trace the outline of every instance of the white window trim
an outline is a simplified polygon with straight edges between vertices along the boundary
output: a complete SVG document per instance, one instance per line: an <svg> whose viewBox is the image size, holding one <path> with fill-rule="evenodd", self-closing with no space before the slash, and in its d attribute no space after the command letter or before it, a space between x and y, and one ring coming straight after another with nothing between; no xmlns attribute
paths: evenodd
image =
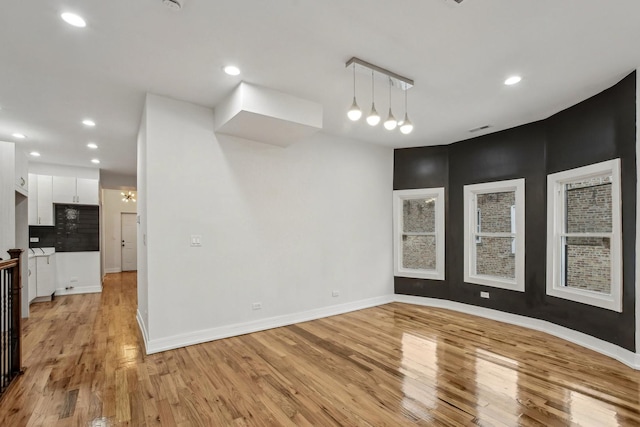
<svg viewBox="0 0 640 427"><path fill-rule="evenodd" d="M394 232L394 276L401 277L441 280L445 280L445 222L444 218L445 214L444 188L439 188L414 189L410 190L397 190L393 192L393 210ZM435 225L436 247L436 266L435 270L418 269L411 269L402 267L403 263L402 254L403 216L403 201L414 199L428 199L435 198Z"/></svg>
<svg viewBox="0 0 640 427"><path fill-rule="evenodd" d="M549 175L547 176L547 270L546 291L548 295L603 308L622 313L622 283L621 279L622 269L621 209L620 158ZM564 231L564 187L566 183L608 174L612 175L612 229L610 246L611 270L611 294L567 287L562 285L563 266L562 261L562 242L561 235Z"/></svg>
<svg viewBox="0 0 640 427"><path fill-rule="evenodd" d="M464 185L464 282L523 292L525 291L524 269L525 261L525 179L517 179L469 185ZM475 243L476 245L477 215L476 196L480 194L515 191L515 232L510 233L515 237L515 279L501 278L496 276L480 275L475 273L476 258ZM481 233L489 236L494 233Z"/></svg>

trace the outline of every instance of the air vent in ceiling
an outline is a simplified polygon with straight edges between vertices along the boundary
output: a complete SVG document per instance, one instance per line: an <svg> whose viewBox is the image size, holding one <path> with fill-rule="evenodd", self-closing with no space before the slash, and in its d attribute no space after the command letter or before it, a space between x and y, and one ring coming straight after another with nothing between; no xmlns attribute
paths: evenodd
<svg viewBox="0 0 640 427"><path fill-rule="evenodd" d="M472 133L488 129L492 126L489 125L486 125L482 126L469 130L470 133Z"/></svg>

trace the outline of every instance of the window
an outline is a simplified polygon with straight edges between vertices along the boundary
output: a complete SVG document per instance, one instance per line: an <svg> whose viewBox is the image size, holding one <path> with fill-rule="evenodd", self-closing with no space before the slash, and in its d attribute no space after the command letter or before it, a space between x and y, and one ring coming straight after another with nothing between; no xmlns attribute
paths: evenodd
<svg viewBox="0 0 640 427"><path fill-rule="evenodd" d="M520 291L524 291L524 179L512 180L464 186L465 231L464 256L465 282L478 284Z"/></svg>
<svg viewBox="0 0 640 427"><path fill-rule="evenodd" d="M618 159L548 175L547 273L547 294L554 296L621 312L622 308L621 270L621 208L620 185L620 160Z"/></svg>
<svg viewBox="0 0 640 427"><path fill-rule="evenodd" d="M444 280L444 188L434 188L432 189L400 190L394 191L393 207L394 211L394 276L405 277Z"/></svg>

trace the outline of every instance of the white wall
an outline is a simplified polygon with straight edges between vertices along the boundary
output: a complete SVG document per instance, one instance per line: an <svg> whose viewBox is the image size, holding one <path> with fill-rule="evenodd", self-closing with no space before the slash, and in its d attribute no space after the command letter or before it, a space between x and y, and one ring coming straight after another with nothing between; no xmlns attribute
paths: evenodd
<svg viewBox="0 0 640 427"><path fill-rule="evenodd" d="M22 302L22 317L29 317L29 300L32 299L29 294L28 279L29 275L28 260L29 234L28 223L28 198L17 191L15 193L15 247L23 250L21 257Z"/></svg>
<svg viewBox="0 0 640 427"><path fill-rule="evenodd" d="M212 111L207 108L148 94L146 111L146 147L139 147L139 159L147 169L138 171L138 190L141 197L146 188L146 210L138 208L148 235L148 329L151 352L220 336L220 328L240 326L299 313L321 313L324 309L342 304L355 307L361 302L388 296L393 293L392 250L392 150L320 134L285 148L214 135ZM202 235L202 247L190 247L190 235ZM254 302L262 303L262 310L251 310ZM331 296L334 289L341 293L336 299Z"/></svg>
<svg viewBox="0 0 640 427"><path fill-rule="evenodd" d="M147 198L146 194L147 190L147 134L146 101L145 104L137 140L137 206L139 222L137 232L137 282L138 306L137 319L142 330L143 337L146 345L148 340L148 327L149 323L148 314L148 286L146 237L147 231L147 213L146 202Z"/></svg>
<svg viewBox="0 0 640 427"><path fill-rule="evenodd" d="M10 257L6 250L15 248L15 148L14 143L0 141L0 258L7 261Z"/></svg>
<svg viewBox="0 0 640 427"><path fill-rule="evenodd" d="M104 273L116 273L121 271L121 213L135 213L137 208L137 203L130 202L126 203L122 201L121 190L106 190L102 189L102 227L103 233L102 238L103 246L104 268Z"/></svg>
<svg viewBox="0 0 640 427"><path fill-rule="evenodd" d="M56 252L54 256L56 275L55 288L56 286L56 295L64 295L86 293L96 293L102 291L102 283L100 275L100 252L95 251L89 252Z"/></svg>
<svg viewBox="0 0 640 427"><path fill-rule="evenodd" d="M100 183L103 189L134 190L137 184L137 179L135 175L126 175L114 173L108 171L100 170Z"/></svg>

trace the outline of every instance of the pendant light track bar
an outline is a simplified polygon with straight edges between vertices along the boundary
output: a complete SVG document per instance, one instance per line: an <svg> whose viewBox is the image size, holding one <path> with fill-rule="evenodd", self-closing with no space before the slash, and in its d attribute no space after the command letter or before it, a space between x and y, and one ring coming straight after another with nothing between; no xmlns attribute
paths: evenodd
<svg viewBox="0 0 640 427"><path fill-rule="evenodd" d="M355 57L353 57L346 62L345 67L349 67L355 63L356 70L364 72L368 74L372 71L376 73L381 74L389 78L393 86L406 91L414 86L414 82L413 80L395 73L386 69Z"/></svg>

